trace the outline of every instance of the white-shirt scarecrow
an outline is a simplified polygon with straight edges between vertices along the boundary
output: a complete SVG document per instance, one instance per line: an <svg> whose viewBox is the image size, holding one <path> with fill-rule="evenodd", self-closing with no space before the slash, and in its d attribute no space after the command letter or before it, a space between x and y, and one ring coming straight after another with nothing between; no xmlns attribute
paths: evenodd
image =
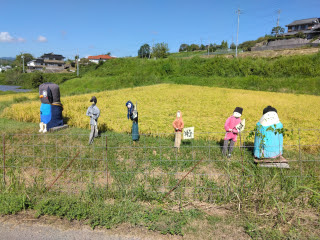
<svg viewBox="0 0 320 240"><path fill-rule="evenodd" d="M97 128L98 123L97 122L100 115L100 111L98 107L96 106L97 100L98 99L94 96L93 95L90 101L94 103L87 109L86 115L90 117L90 121L91 131L89 137L89 144L92 144L94 140L95 137L98 137L98 126Z"/></svg>

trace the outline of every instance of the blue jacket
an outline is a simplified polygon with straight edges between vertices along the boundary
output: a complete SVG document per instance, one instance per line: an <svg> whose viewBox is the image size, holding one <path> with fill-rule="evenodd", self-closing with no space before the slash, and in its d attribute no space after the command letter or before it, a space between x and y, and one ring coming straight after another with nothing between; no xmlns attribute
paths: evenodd
<svg viewBox="0 0 320 240"><path fill-rule="evenodd" d="M266 126L262 126L259 121L256 125L257 130L255 134L254 147L254 156L257 158L273 158L277 157L283 153L283 135L281 132L281 134L276 132L277 129L282 129L283 127L282 123L280 122L274 126L275 125Z"/></svg>

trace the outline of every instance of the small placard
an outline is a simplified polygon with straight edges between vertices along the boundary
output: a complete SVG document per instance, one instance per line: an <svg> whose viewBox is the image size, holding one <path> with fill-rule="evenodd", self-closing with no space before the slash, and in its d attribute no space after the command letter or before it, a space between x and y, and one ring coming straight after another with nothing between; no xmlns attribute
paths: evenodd
<svg viewBox="0 0 320 240"><path fill-rule="evenodd" d="M194 127L190 127L188 128L184 128L183 131L183 139L193 139L194 137Z"/></svg>

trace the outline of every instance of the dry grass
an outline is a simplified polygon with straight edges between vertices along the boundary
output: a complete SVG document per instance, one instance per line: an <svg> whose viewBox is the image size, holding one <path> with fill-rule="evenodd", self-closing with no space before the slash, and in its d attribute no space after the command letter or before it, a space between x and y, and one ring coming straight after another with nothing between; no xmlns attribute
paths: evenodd
<svg viewBox="0 0 320 240"><path fill-rule="evenodd" d="M252 51L242 52L238 53L238 57L242 58L249 57L259 58L260 57L273 58L281 56L303 55L307 55L312 54L319 52L319 48L299 48L297 49L288 49L274 50L256 51ZM224 54L220 56L224 56L227 58L234 58L234 54ZM203 55L200 57L205 58L210 58L218 56L216 55ZM190 57L185 57L188 58L192 58Z"/></svg>

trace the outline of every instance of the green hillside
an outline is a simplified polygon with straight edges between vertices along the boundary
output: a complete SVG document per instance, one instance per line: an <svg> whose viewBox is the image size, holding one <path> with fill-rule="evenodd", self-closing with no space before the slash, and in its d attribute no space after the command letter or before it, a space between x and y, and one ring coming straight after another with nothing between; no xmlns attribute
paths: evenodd
<svg viewBox="0 0 320 240"><path fill-rule="evenodd" d="M26 88L35 88L43 82L54 82L61 85L62 94L69 95L99 91L164 83L170 83L221 87L228 88L280 92L284 92L316 95L320 95L320 52L308 55L282 56L271 58L254 58L250 57L242 58L228 58L220 56L209 58L203 58L198 56L187 58L176 57L172 56L166 59L151 59L125 58L113 59L104 63L98 64L91 64L87 66L81 66L80 71L80 79L73 73L65 73L61 74L45 73L20 74L8 72L0 77L2 84L6 83L24 86Z"/></svg>
<svg viewBox="0 0 320 240"><path fill-rule="evenodd" d="M300 56L284 56L271 59L269 58L248 58L230 59L222 57L218 57L206 59L205 58L195 57L188 59L176 58L160 59L156 60L150 59L124 58L111 60L100 65L89 66L82 69L82 77L69 80L61 85L63 94L75 94L106 90L140 86L163 83L190 84L188 85L211 86L241 89L296 93L320 95L320 53L315 54Z"/></svg>

